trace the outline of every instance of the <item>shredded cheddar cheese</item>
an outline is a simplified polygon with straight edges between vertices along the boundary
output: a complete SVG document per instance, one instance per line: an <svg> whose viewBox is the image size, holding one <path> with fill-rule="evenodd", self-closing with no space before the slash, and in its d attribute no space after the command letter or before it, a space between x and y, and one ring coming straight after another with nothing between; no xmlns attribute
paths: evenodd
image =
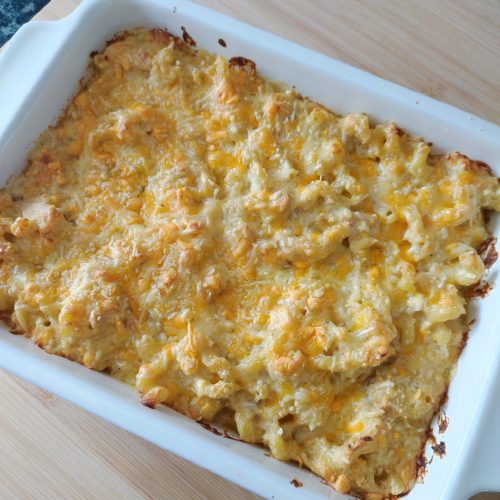
<svg viewBox="0 0 500 500"><path fill-rule="evenodd" d="M163 31L138 29L118 37L93 58L87 78L56 124L44 132L29 155L27 169L0 192L0 309L17 332L22 332L47 351L67 357L136 386L147 406L164 403L192 417L231 426L245 441L264 444L276 458L303 463L341 492L382 497L405 493L415 484L417 461L429 424L448 385L466 329L466 288L477 284L486 270L477 250L488 237L483 210L500 210L499 183L482 165L459 154L432 155L428 144L387 122L372 127L364 114L339 116L296 93L292 88L260 77L252 63L240 57L231 61L189 46Z"/></svg>

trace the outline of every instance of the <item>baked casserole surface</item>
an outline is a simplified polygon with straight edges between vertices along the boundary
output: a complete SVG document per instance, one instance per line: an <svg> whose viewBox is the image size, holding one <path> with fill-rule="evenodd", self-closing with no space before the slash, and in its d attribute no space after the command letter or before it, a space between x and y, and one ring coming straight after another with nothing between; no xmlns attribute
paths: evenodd
<svg viewBox="0 0 500 500"><path fill-rule="evenodd" d="M485 272L484 251L492 258L483 210L500 210L499 183L485 165L459 154L433 155L429 144L388 122L372 126L364 114L338 116L290 88L259 76L253 63L241 57L228 60L193 47L161 30L137 29L116 37L102 53L93 54L88 76L55 125L44 132L31 151L25 171L0 192L0 309L14 332L23 333L48 352L64 356L136 386L146 405L166 404L187 415L234 429L244 441L264 444L276 458L306 465L338 490L376 500L409 491L416 479L420 453L432 418L443 400L467 331L466 304Z"/></svg>

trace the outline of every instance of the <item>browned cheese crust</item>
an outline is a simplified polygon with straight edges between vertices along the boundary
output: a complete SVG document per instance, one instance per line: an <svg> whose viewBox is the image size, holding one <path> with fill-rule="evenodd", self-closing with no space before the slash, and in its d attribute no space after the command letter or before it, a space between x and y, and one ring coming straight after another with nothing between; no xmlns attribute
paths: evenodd
<svg viewBox="0 0 500 500"><path fill-rule="evenodd" d="M363 113L338 116L285 86L260 77L253 62L241 57L228 60L196 48L186 31L182 42L161 30L137 30L117 36L102 53L93 53L88 76L55 125L44 132L29 155L27 169L0 192L0 309L15 331L22 332L47 351L64 356L135 385L149 407L162 402L194 418L232 428L244 441L264 444L277 459L293 460L310 468L338 490L375 499L405 493L414 485L426 431L445 393L463 343L467 300L486 271L480 252L489 266L496 256L484 222L484 209L500 210L499 184L484 165L457 154L433 156L428 143L390 123L371 125Z"/></svg>

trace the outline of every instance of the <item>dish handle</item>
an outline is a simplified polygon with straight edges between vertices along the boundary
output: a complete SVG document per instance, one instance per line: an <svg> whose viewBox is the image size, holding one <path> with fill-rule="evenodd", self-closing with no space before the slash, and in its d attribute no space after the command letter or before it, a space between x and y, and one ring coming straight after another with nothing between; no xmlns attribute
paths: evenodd
<svg viewBox="0 0 500 500"><path fill-rule="evenodd" d="M39 80L43 79L46 68L50 67L49 63L59 52L55 47L59 48L65 37L69 35L72 24L71 20L72 16L55 21L31 21L23 25L11 39L5 45L0 52L0 96L2 96L2 105L0 109L0 144L5 140L13 124L14 119L19 111L18 107L20 102L28 103L30 94L35 90ZM40 78L33 79L33 75L40 75Z"/></svg>

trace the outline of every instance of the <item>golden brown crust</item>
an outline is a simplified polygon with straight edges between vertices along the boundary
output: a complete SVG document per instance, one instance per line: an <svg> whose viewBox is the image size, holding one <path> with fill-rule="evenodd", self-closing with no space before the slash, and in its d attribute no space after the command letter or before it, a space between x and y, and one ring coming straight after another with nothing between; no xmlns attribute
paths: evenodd
<svg viewBox="0 0 500 500"><path fill-rule="evenodd" d="M184 29L184 41L161 29L119 33L102 53L94 53L88 77L57 123L44 133L29 157L27 169L0 194L1 255L0 278L0 309L12 312L13 325L44 349L135 384L148 408L163 403L195 419L218 435L230 437L207 422L236 428L242 440L266 445L275 457L308 466L339 491L371 498L393 498L409 490L424 467L423 448L428 436L422 433L443 403L450 372L466 340L465 305L497 254L485 228L484 209L500 210L498 183L483 164L457 154L433 156L429 144L391 123L371 126L365 114L337 115L288 88L259 77L254 62L240 56L229 61L193 48L195 44Z"/></svg>

